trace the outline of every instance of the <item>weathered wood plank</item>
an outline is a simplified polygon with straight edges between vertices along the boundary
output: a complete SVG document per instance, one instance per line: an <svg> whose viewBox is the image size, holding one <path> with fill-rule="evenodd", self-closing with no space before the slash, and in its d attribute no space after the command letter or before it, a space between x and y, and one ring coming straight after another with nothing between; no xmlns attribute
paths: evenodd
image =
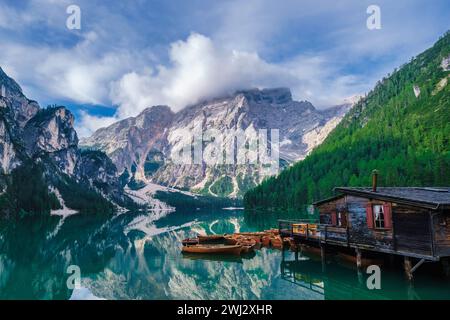
<svg viewBox="0 0 450 320"><path fill-rule="evenodd" d="M397 205L393 207L393 220L395 227L395 235L397 250L411 252L416 252L424 254L431 254L432 248L432 236L430 228L430 216L428 210L404 205Z"/></svg>

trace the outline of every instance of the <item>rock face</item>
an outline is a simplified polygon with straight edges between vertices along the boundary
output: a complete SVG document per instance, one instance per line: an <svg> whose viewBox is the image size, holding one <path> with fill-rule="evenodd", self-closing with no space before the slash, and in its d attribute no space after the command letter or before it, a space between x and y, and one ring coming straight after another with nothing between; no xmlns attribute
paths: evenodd
<svg viewBox="0 0 450 320"><path fill-rule="evenodd" d="M12 79L5 74L0 66L0 77L1 97L6 105L7 103L10 108L12 117L14 121L14 125L18 125L19 128L23 128L27 121L33 117L37 113L40 108L37 102L32 100L27 99L23 93L21 87Z"/></svg>
<svg viewBox="0 0 450 320"><path fill-rule="evenodd" d="M108 156L104 152L86 150L79 153L74 173L78 181L100 191L108 198L122 202L126 202L119 180L116 167Z"/></svg>
<svg viewBox="0 0 450 320"><path fill-rule="evenodd" d="M73 128L74 120L72 113L63 107L50 107L50 108L39 110L37 114L26 123L23 135L27 154L31 157L41 154L48 154L53 160L61 171L69 175L73 175L78 156L78 138L75 129Z"/></svg>
<svg viewBox="0 0 450 320"><path fill-rule="evenodd" d="M7 174L21 163L17 155L15 147L11 138L11 135L9 131L8 125L5 119L1 119L0 122L0 164L1 172Z"/></svg>
<svg viewBox="0 0 450 320"><path fill-rule="evenodd" d="M39 110L39 105L34 101L28 99L24 96L20 87L15 81L7 76L0 67L0 156L0 166L2 173L7 174L21 163L21 152L18 137L22 135L24 126L28 120L32 118Z"/></svg>
<svg viewBox="0 0 450 320"><path fill-rule="evenodd" d="M450 71L450 56L449 56L446 58L442 59L441 66L444 71Z"/></svg>
<svg viewBox="0 0 450 320"><path fill-rule="evenodd" d="M416 98L418 98L420 96L421 92L421 90L419 86L418 85L414 85L413 87L413 91Z"/></svg>
<svg viewBox="0 0 450 320"><path fill-rule="evenodd" d="M166 106L155 106L145 110L135 118L129 118L118 122L106 128L99 129L92 138L81 141L83 146L104 151L111 158L121 172L126 168L131 172L133 171L138 179L143 179L145 175L144 171L147 155L151 155L158 152L163 149L166 138L167 130L173 121L174 113Z"/></svg>
<svg viewBox="0 0 450 320"><path fill-rule="evenodd" d="M64 107L60 106L41 109L36 102L28 99L24 96L20 87L15 81L7 76L0 67L0 168L3 174L7 176L15 168L32 163L40 163L44 166L43 177L51 190L61 179L69 179L74 183L82 184L84 189L91 189L109 200L120 200L122 204L125 197L120 186L116 167L103 152L83 152L78 149L78 138L74 126L74 117L71 112ZM6 184L5 176L0 178L0 183L4 192Z"/></svg>
<svg viewBox="0 0 450 320"><path fill-rule="evenodd" d="M293 101L290 90L285 88L239 91L232 95L210 100L190 106L175 114L167 107L158 106L146 109L139 116L120 121L106 128L99 129L90 138L80 140L80 144L85 147L102 150L113 160L119 170L136 181L151 182L173 187L219 196L240 197L248 189L260 182L267 174L267 162L261 161L251 162L252 156L250 144L262 134L267 138L268 142L277 142L271 130L278 130L279 138L278 148L281 166L304 158L312 149L323 141L327 135L340 121L352 104L347 104L321 111L314 108L312 104L306 101ZM244 163L236 158L240 153L236 146L240 138L247 143ZM188 161L180 162L176 158L185 150L192 154ZM212 155L221 160L213 164L206 160L206 155ZM200 155L200 161L195 157ZM219 156L223 151L224 157ZM218 135L213 137L207 134Z"/></svg>

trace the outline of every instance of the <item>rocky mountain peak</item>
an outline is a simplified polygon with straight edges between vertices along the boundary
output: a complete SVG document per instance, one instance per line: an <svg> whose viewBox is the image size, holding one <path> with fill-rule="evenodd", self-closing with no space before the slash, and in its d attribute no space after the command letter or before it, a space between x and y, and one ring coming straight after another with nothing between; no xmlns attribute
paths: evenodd
<svg viewBox="0 0 450 320"><path fill-rule="evenodd" d="M37 102L32 100L27 99L24 95L21 88L17 82L8 76L6 74L0 66L0 97L2 101L1 105L4 107L8 106L12 112L13 121L17 123L19 128L22 128L28 120L32 118L38 111L40 108ZM17 128L13 128L14 131Z"/></svg>
<svg viewBox="0 0 450 320"><path fill-rule="evenodd" d="M18 83L7 75L0 66L0 94L1 94L5 93L5 97L8 97L12 95L23 95L22 90Z"/></svg>
<svg viewBox="0 0 450 320"><path fill-rule="evenodd" d="M260 182L263 177L258 174L259 165L242 165L210 166L203 164L175 164L172 160L172 152L183 149L194 135L203 134L209 130L221 131L225 136L221 146L226 150L233 148L234 140L229 137L242 132L251 133L258 130L269 130L274 129L279 131L280 152L281 162L285 163L302 159L316 146L322 142L326 136L337 124L348 109L339 105L328 112L317 110L309 101L294 101L289 88L275 88L273 89L260 89L240 90L231 95L208 100L189 106L174 114L168 106L155 106L144 110L137 116L120 121L106 128L99 129L90 137L82 140L80 144L91 149L100 149L108 154L120 172L126 171L133 181L148 182L177 187L221 196L238 197L249 188Z"/></svg>
<svg viewBox="0 0 450 320"><path fill-rule="evenodd" d="M1 192L9 192L9 186L11 182L7 176L15 170L35 170L42 180L42 193L30 200L41 204L46 201L45 195L54 190L59 193L66 204L70 203L72 209L83 211L97 212L102 209L112 210L111 201L120 205L131 205L131 199L125 196L119 181L116 167L104 153L99 151L82 151L78 149L78 137L74 127L74 116L69 110L62 106L55 106L41 109L36 102L28 99L23 93L19 85L0 68L0 172L4 175L0 175L0 186ZM9 215L17 211L13 206L0 209L0 215L4 214ZM21 184L30 182L21 180L13 182ZM12 200L16 196L11 194Z"/></svg>
<svg viewBox="0 0 450 320"><path fill-rule="evenodd" d="M72 175L79 157L78 152L78 139L77 134L73 126L74 122L74 117L72 113L64 107L58 106L39 110L37 114L27 122L23 130L23 138L27 154L31 157L44 154L48 155L58 167L63 172L69 175Z"/></svg>
<svg viewBox="0 0 450 320"><path fill-rule="evenodd" d="M279 104L283 104L288 103L293 101L291 92L289 88L273 88L269 89L254 89L237 91L235 95L241 95L245 97L250 103L256 103Z"/></svg>
<svg viewBox="0 0 450 320"><path fill-rule="evenodd" d="M57 107L49 107L45 109L41 109L33 118L29 120L24 129L27 149L31 155L41 151L48 152L55 152L72 147L76 147L78 144L78 139L77 134L73 126L74 122L74 117L72 113L64 107L61 106Z"/></svg>
<svg viewBox="0 0 450 320"><path fill-rule="evenodd" d="M165 105L156 105L154 106L148 107L141 112L138 116L140 115L144 115L154 113L172 113L171 109L169 106Z"/></svg>
<svg viewBox="0 0 450 320"><path fill-rule="evenodd" d="M145 123L158 121L167 122L167 120L172 118L174 114L172 110L168 106L164 105L159 105L155 106L149 107L145 109L135 118L136 122L142 123L145 127Z"/></svg>

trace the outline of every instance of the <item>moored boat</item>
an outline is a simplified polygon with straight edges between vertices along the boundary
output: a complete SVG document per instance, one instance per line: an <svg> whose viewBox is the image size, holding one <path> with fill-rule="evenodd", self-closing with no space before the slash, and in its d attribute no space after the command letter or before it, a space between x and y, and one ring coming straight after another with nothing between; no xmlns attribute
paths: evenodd
<svg viewBox="0 0 450 320"><path fill-rule="evenodd" d="M199 235L198 238L198 242L201 243L215 243L225 241L225 236L223 235L204 235L206 236Z"/></svg>
<svg viewBox="0 0 450 320"><path fill-rule="evenodd" d="M241 254L246 254L252 251L253 250L253 246L249 245L243 245L242 247Z"/></svg>
<svg viewBox="0 0 450 320"><path fill-rule="evenodd" d="M250 238L242 238L244 239L239 239L238 242L239 245L242 245L242 253L248 253L254 250L255 247L257 243L254 239Z"/></svg>
<svg viewBox="0 0 450 320"><path fill-rule="evenodd" d="M190 253L205 254L221 254L240 255L242 250L242 245L220 245L202 244L198 244L196 245L191 245L183 246L182 248L182 252Z"/></svg>
<svg viewBox="0 0 450 320"><path fill-rule="evenodd" d="M242 255L218 254L200 254L196 253L182 252L183 258L191 260L211 261L222 262L227 262L242 263L242 258L248 258L250 255L250 253L243 256Z"/></svg>
<svg viewBox="0 0 450 320"><path fill-rule="evenodd" d="M197 239L187 238L182 241L183 246L190 245L195 245L199 243L199 240Z"/></svg>
<svg viewBox="0 0 450 320"><path fill-rule="evenodd" d="M264 247L268 247L270 246L271 240L270 236L263 236L261 242L262 246Z"/></svg>
<svg viewBox="0 0 450 320"><path fill-rule="evenodd" d="M225 237L225 244L228 245L234 245L238 244L238 240L234 238L230 237Z"/></svg>
<svg viewBox="0 0 450 320"><path fill-rule="evenodd" d="M271 238L271 246L276 249L282 249L283 247L283 242L282 238L278 235L276 236Z"/></svg>

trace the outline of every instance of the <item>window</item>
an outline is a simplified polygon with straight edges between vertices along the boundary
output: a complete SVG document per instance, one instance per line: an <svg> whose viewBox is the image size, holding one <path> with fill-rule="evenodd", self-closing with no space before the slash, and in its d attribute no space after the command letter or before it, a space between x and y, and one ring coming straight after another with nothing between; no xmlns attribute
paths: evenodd
<svg viewBox="0 0 450 320"><path fill-rule="evenodd" d="M347 227L347 218L346 213L342 212L338 212L337 215L337 226L342 227Z"/></svg>
<svg viewBox="0 0 450 320"><path fill-rule="evenodd" d="M373 215L375 227L376 228L382 229L385 228L385 217L384 212L383 205L373 205Z"/></svg>
<svg viewBox="0 0 450 320"><path fill-rule="evenodd" d="M321 217L321 223L326 224L328 224L336 227L340 227L344 228L347 227L347 213L344 211L332 211L329 213L323 214Z"/></svg>
<svg viewBox="0 0 450 320"><path fill-rule="evenodd" d="M370 229L376 229L389 230L393 228L392 217L392 203L373 203L369 201L366 206L366 217L367 227Z"/></svg>
<svg viewBox="0 0 450 320"><path fill-rule="evenodd" d="M323 214L320 214L320 224L330 224L331 222L331 215L327 213Z"/></svg>

